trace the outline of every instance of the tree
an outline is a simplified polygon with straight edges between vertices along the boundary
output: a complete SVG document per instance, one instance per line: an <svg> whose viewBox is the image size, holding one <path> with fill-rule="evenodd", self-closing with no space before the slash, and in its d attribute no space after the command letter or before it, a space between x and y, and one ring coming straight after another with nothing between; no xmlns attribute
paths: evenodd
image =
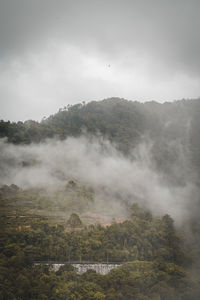
<svg viewBox="0 0 200 300"><path fill-rule="evenodd" d="M75 213L73 213L72 215L71 213L69 220L67 221L67 225L71 227L72 228L82 227L83 225L81 220L79 216Z"/></svg>

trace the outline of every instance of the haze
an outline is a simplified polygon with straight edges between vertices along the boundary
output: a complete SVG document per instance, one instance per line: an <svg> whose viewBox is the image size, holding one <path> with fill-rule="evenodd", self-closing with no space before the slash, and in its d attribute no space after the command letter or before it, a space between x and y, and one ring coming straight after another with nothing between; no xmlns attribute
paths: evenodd
<svg viewBox="0 0 200 300"><path fill-rule="evenodd" d="M115 216L124 216L125 204L137 203L148 208L156 215L162 215L169 213L175 220L177 224L183 224L192 213L199 210L198 205L198 188L192 182L188 170L187 163L184 156L182 157L181 152L176 164L176 173L181 175L181 171L188 175L187 180L184 185L170 185L166 178L157 172L153 164L152 159L151 147L152 143L148 142L142 142L133 151L134 160L124 156L122 153L118 152L114 146L101 137L91 139L86 136L82 136L78 138L69 138L63 141L52 139L40 144L22 145L7 144L5 139L0 139L0 184L16 184L24 189L29 188L61 189L65 187L70 178L92 188L95 192L96 205L98 214L102 207ZM29 163L24 168L24 162ZM170 174L174 178L176 174Z"/></svg>
<svg viewBox="0 0 200 300"><path fill-rule="evenodd" d="M35 1L29 0L0 0L0 103L1 107L0 118L13 121L32 119L38 120L55 112L61 107L78 102L96 100L116 96L139 101L156 100L160 102L183 98L197 98L200 94L200 40L199 31L200 23L199 18L200 4L199 0L173 0L165 1L151 0L147 1L127 0L122 1L116 0L102 1L92 0L76 1L62 0L58 1L52 0Z"/></svg>

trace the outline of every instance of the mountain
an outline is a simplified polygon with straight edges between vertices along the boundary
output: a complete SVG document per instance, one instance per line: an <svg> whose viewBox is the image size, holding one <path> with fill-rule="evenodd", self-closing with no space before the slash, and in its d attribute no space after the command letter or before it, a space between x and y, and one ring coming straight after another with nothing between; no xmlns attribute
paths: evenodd
<svg viewBox="0 0 200 300"><path fill-rule="evenodd" d="M132 150L142 141L145 139L152 143L152 155L158 169L161 169L168 173L172 171L172 167L176 161L180 158L180 151L190 162L192 167L195 171L200 172L200 121L199 117L200 109L200 99L192 100L181 100L172 102L168 102L161 104L153 101L144 103L135 102L117 98L111 98L102 101L78 104L60 109L59 112L39 122L30 120L23 122L12 123L0 120L0 137L7 137L9 143L22 144L38 143L43 141L48 138L56 137L62 140L71 136L77 137L85 133L95 136L100 135L114 143L117 149L130 156ZM167 165L164 163L167 159Z"/></svg>
<svg viewBox="0 0 200 300"><path fill-rule="evenodd" d="M192 100L182 100L161 104L153 101L145 103L134 102L118 98L110 98L98 102L82 103L60 109L59 112L39 122L30 120L16 123L0 121L0 259L0 299L12 300L69 299L91 299L182 300L199 299L200 225L199 219L200 207L200 189L199 185L200 167L200 99ZM97 263L106 262L120 262L122 265L104 276L90 270L82 275L77 274L70 261L86 262L91 261ZM67 263L56 272L46 263L50 260ZM36 265L35 261L44 261L44 265Z"/></svg>

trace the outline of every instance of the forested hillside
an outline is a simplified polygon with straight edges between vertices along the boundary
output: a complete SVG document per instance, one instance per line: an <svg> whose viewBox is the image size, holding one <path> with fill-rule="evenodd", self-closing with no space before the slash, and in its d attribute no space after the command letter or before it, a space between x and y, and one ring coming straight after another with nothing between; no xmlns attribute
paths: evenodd
<svg viewBox="0 0 200 300"><path fill-rule="evenodd" d="M135 203L129 210L129 218L121 223L114 223L110 226L104 227L99 224L84 227L80 230L76 230L80 223L70 223L71 230L65 230L69 224L66 219L65 225L52 224L42 218L31 218L24 213L23 220L18 216L8 215L1 219L1 230L0 247L1 255L0 260L1 290L0 295L1 299L86 299L175 299L199 299L199 284L198 277L191 276L187 269L195 266L195 259L185 247L183 237L177 234L170 216L166 215L161 218L153 218L150 212L142 209ZM79 276L69 262L78 261L82 263L90 261L101 262L106 260L112 262L119 262L123 265L104 276L90 270ZM66 265L56 272L47 265L33 265L37 261L65 261Z"/></svg>
<svg viewBox="0 0 200 300"><path fill-rule="evenodd" d="M115 144L120 151L127 154L144 138L149 139L153 144L155 156L154 157L159 167L168 169L173 164L180 152L180 149L186 153L193 164L193 168L200 170L199 156L200 154L200 123L199 119L200 107L200 99L192 100L181 100L170 103L166 102L162 104L153 101L144 103L135 102L117 98L112 98L97 102L94 101L87 104L83 103L63 108L56 114L44 119L40 122L30 120L22 122L13 123L9 121L0 120L0 137L7 137L9 142L16 144L28 144L34 142L38 143L47 138L57 137L61 139L64 139L70 136L80 136L83 132L94 135L101 134ZM164 162L167 158L168 166L164 166Z"/></svg>
<svg viewBox="0 0 200 300"><path fill-rule="evenodd" d="M197 133L200 105L200 99L192 100L181 100L173 102L166 102L162 104L153 101L144 103L129 101L118 98L112 98L97 102L95 101L87 103L82 103L62 108L58 113L47 118L44 117L42 121L38 122L30 120L23 122L12 123L1 120L1 125L0 129L1 137L7 136L9 141L15 143L23 143L38 142L46 138L55 136L56 135L61 138L65 138L68 136L79 136L85 128L87 132L96 134L98 132L121 145L122 149L129 150L130 145L134 145L138 138L145 134L149 134L150 137L159 138L163 135L169 139L183 138L183 133L192 134L189 142L194 142Z"/></svg>
<svg viewBox="0 0 200 300"><path fill-rule="evenodd" d="M199 220L200 206L200 190L199 186L200 166L200 100L183 100L161 104L154 102L140 103L117 98L112 98L97 102L83 103L63 108L57 113L39 122L30 120L23 122L0 121L0 215L1 219L0 248L0 300L36 300L55 299L66 300L71 299L84 300L88 299L179 300L200 299L200 251L200 224ZM104 276L91 271L79 276L69 263L73 261L85 262L89 261L98 262L106 261L122 263L122 266ZM35 266L36 261L63 261L67 264L55 273L48 265Z"/></svg>

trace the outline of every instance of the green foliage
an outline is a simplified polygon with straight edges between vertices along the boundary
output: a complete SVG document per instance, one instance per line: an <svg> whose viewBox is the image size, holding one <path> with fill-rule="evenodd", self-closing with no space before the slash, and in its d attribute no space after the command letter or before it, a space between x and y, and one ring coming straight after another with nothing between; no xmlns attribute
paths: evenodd
<svg viewBox="0 0 200 300"><path fill-rule="evenodd" d="M31 120L24 122L15 123L0 121L0 137L7 137L9 143L20 144L38 143L48 138L56 137L62 140L71 136L77 137L86 132L88 135L97 136L100 134L104 137L113 142L117 149L128 155L132 155L132 151L144 137L148 138L152 145L151 151L152 161L158 171L165 175L165 178L172 184L177 184L184 185L188 177L185 173L176 168L176 165L183 163L181 160L183 156L189 163L191 170L200 173L200 165L199 161L200 149L199 135L200 129L199 113L200 111L200 99L175 101L171 103L160 104L153 101L144 103L135 102L117 98L111 98L102 101L78 104L59 110L59 112L43 120L39 123ZM31 163L25 161L24 164Z"/></svg>
<svg viewBox="0 0 200 300"><path fill-rule="evenodd" d="M183 251L183 245L174 227L172 218L167 215L162 218L154 218L149 212L144 210L135 204L130 209L131 218L121 223L115 223L110 226L104 227L100 225L90 226L80 231L65 232L65 226L49 224L46 220L29 220L29 226L16 226L2 221L0 235L0 281L1 299L27 299L31 300L44 299L125 299L170 299L179 300L200 299L198 282L191 279L184 268L185 262L185 255ZM104 276L91 271L79 276L69 262L74 261L117 261L125 263L121 266ZM36 261L69 261L56 272L52 271L48 265L32 265ZM73 214L70 219L80 222L79 216ZM9 193L12 191L7 189Z"/></svg>
<svg viewBox="0 0 200 300"><path fill-rule="evenodd" d="M67 221L67 225L71 227L72 228L82 227L82 225L83 225L81 220L79 216L75 213L73 213L72 215L71 213L69 220Z"/></svg>
<svg viewBox="0 0 200 300"><path fill-rule="evenodd" d="M25 191L14 185L0 187L0 299L7 300L37 300L99 299L114 300L119 299L150 300L181 300L200 299L199 274L196 267L189 275L186 266L194 267L200 256L199 249L200 241L199 212L194 220L190 220L191 237L186 243L182 238L187 230L182 229L182 235L175 229L172 218L168 215L159 218L153 217L151 213L135 204L129 208L130 218L121 223L116 223L106 227L95 225L84 228L80 231L70 230L66 226L66 221L69 217L68 225L73 229L81 227L82 223L78 215L90 209L94 202L94 194L91 189L73 180L69 180L64 188L48 193L44 190L34 189ZM0 121L0 138L7 137L9 143L20 144L38 143L48 138L56 137L62 139L71 136L79 136L84 132L94 136L101 134L116 145L119 150L131 156L133 148L142 140L144 136L148 136L152 144L151 153L152 164L168 181L172 185L185 185L187 177L179 168L177 173L176 165L180 162L182 152L189 163L189 171L200 172L200 141L199 137L200 127L199 115L200 109L200 100L184 100L161 104L150 102L143 104L113 97L103 101L69 106L39 123L31 120L24 122L15 123ZM122 266L103 276L91 271L79 276L70 264L71 261L124 262ZM55 272L47 265L34 265L34 261L62 261L69 262ZM36 161L22 161L23 166L35 165Z"/></svg>

